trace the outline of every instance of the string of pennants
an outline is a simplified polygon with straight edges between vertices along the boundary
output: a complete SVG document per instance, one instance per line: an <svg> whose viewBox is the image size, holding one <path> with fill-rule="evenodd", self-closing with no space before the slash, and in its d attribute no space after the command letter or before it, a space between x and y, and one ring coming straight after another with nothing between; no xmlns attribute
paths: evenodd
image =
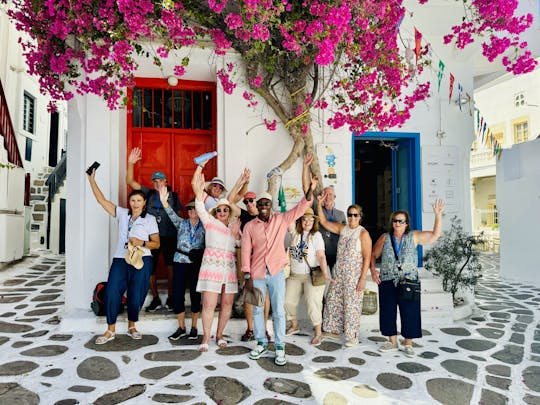
<svg viewBox="0 0 540 405"><path fill-rule="evenodd" d="M477 108L475 108L476 113L475 120L475 132L477 143L492 151L493 156L500 157L502 150L502 146L492 134L486 121ZM448 102L451 103L455 87L457 88L457 103L461 112L463 108L464 101L472 104L472 98L469 93L465 92L461 83L457 82L456 86L455 76L449 72L449 88ZM414 51L417 62L421 52L423 35L415 26L414 28L414 34L415 46ZM440 93L442 79L445 75L445 64L440 57L436 70L437 80L437 91ZM434 51L428 43L429 51L432 52ZM472 116L471 106L469 104L469 112Z"/></svg>
<svg viewBox="0 0 540 405"><path fill-rule="evenodd" d="M486 121L478 109L476 109L475 122L475 131L477 143L481 145L484 145L486 149L491 149L493 156L496 156L498 160L502 152L502 146L494 136L491 131Z"/></svg>

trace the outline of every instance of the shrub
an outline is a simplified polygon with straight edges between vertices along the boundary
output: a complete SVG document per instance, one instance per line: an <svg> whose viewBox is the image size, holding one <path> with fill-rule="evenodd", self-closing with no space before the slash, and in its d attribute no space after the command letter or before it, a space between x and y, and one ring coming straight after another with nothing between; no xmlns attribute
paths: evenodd
<svg viewBox="0 0 540 405"><path fill-rule="evenodd" d="M482 266L479 260L479 252L475 247L480 244L484 243L483 235L476 236L465 233L462 226L461 221L456 215L451 220L451 226L449 230L443 232L441 237L435 245L424 255L424 265L425 269L441 277L444 290L451 293L455 304L456 300L455 294L461 287L473 289L481 277Z"/></svg>

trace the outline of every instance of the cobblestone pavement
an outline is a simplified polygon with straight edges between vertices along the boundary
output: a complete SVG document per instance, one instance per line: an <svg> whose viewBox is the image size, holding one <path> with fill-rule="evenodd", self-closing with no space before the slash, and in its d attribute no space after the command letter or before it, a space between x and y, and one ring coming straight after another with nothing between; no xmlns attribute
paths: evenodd
<svg viewBox="0 0 540 405"><path fill-rule="evenodd" d="M287 352L289 363L283 368L273 364L273 353L256 361L249 360L247 354L253 345L239 341L244 321L233 320L228 328L230 345L222 350L211 344L209 353L197 352L197 341L183 340L170 344L165 333L151 333L141 321L140 330L145 334L142 340L135 341L124 335L103 346L94 346L92 333L60 334L58 325L62 317L65 262L64 257L44 252L37 253L0 273L0 404L147 404L151 403L232 404L432 404L438 401L445 404L540 404L540 288L500 279L498 275L498 256L485 253L482 257L486 272L476 294L476 308L472 316L451 326L424 330L424 337L416 341L417 358L407 358L400 352L381 354L376 350L383 340L376 330L362 330L362 343L352 349L327 340L319 347L310 347L308 332L288 338ZM171 332L176 322L171 316Z"/></svg>

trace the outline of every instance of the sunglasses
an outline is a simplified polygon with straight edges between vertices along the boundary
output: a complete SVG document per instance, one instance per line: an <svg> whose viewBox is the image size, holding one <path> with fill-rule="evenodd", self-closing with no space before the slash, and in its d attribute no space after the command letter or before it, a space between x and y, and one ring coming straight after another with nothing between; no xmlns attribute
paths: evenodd
<svg viewBox="0 0 540 405"><path fill-rule="evenodd" d="M244 199L243 202L246 206L249 203L251 203L255 201L255 199L253 198L246 198L248 199Z"/></svg>
<svg viewBox="0 0 540 405"><path fill-rule="evenodd" d="M186 208L189 212L189 210L193 210L196 208L194 207L190 206Z"/></svg>
<svg viewBox="0 0 540 405"><path fill-rule="evenodd" d="M217 208L215 211L218 213L224 212L225 213L229 212L231 210L228 208Z"/></svg>
<svg viewBox="0 0 540 405"><path fill-rule="evenodd" d="M360 217L360 214L356 213L347 213L347 217Z"/></svg>
<svg viewBox="0 0 540 405"><path fill-rule="evenodd" d="M406 223L406 220L400 219L393 219L392 221L393 223L404 224Z"/></svg>
<svg viewBox="0 0 540 405"><path fill-rule="evenodd" d="M259 201L258 203L257 201L257 206L271 206L272 204L272 203L268 201L266 202Z"/></svg>

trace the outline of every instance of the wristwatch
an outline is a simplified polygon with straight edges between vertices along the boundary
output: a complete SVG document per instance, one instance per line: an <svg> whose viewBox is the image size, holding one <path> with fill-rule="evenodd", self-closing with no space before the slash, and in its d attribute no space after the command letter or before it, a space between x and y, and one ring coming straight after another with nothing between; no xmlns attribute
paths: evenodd
<svg viewBox="0 0 540 405"><path fill-rule="evenodd" d="M247 280L251 278L251 277L250 273L243 273L244 275L244 279Z"/></svg>

